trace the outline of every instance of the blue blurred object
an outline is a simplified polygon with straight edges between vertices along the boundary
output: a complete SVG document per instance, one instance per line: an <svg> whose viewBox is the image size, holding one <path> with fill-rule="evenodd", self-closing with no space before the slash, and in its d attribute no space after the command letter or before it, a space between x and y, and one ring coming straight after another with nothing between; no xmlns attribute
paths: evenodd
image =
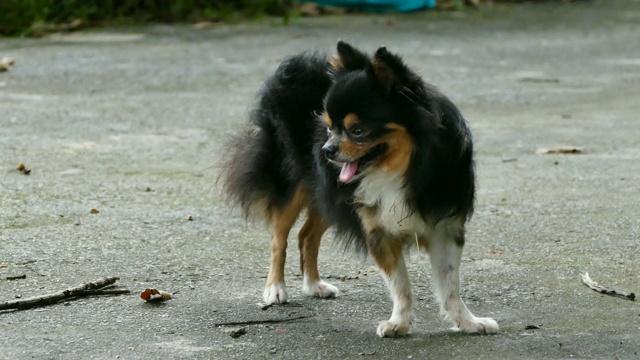
<svg viewBox="0 0 640 360"><path fill-rule="evenodd" d="M303 2L313 2L321 6L327 6L351 8L363 11L376 12L381 12L396 11L403 12L417 10L427 8L434 8L436 5L436 0L303 0Z"/></svg>

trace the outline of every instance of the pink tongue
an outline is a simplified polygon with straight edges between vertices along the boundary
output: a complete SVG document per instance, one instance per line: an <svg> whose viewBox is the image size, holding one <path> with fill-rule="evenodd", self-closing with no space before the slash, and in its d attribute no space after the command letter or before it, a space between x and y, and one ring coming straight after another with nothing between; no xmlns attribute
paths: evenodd
<svg viewBox="0 0 640 360"><path fill-rule="evenodd" d="M359 162L356 161L352 162L344 163L340 173L339 178L340 182L345 183L346 183L351 180L357 171L358 167L358 163Z"/></svg>

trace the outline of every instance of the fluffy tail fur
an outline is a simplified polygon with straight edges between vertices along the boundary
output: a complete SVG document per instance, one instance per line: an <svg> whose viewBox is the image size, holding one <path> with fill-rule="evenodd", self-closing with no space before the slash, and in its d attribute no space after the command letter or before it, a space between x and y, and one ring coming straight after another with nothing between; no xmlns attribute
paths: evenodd
<svg viewBox="0 0 640 360"><path fill-rule="evenodd" d="M249 128L232 138L225 149L227 153L222 178L227 199L235 205L239 204L242 208L245 216L256 215L269 219L271 213L284 207L289 203L300 186L309 188L311 179L306 178L311 172L313 162L312 155L313 140L316 129L316 113L322 111L324 97L332 81L327 73L327 57L319 54L301 54L285 60L279 67L276 72L265 84L258 96L256 104L250 114Z"/></svg>

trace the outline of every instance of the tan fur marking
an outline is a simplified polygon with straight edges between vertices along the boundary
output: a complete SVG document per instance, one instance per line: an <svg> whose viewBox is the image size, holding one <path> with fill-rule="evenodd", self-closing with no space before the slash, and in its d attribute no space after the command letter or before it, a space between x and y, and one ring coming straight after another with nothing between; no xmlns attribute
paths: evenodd
<svg viewBox="0 0 640 360"><path fill-rule="evenodd" d="M315 209L309 207L307 220L298 234L298 244L300 252L300 263L301 273L307 275L310 280L320 280L320 276L318 271L317 262L320 245L323 234L328 229L328 225Z"/></svg>
<svg viewBox="0 0 640 360"><path fill-rule="evenodd" d="M343 120L343 124L344 128L348 130L350 129L357 124L358 124L359 120L358 116L354 113L350 113L345 116Z"/></svg>
<svg viewBox="0 0 640 360"><path fill-rule="evenodd" d="M344 136L340 143L340 148L342 157L353 160L358 159L366 154L372 147L376 145L376 143L359 144L355 143L348 139L348 137Z"/></svg>
<svg viewBox="0 0 640 360"><path fill-rule="evenodd" d="M414 147L413 141L403 126L393 123L386 125L387 128L393 130L389 134L385 135L376 141L370 143L360 144L353 142L345 135L340 142L340 152L342 157L346 159L353 160L358 159L363 156L374 147L382 143L387 143L388 149L385 155L378 160L374 166L386 171L395 171L404 174L408 168ZM348 117L345 117L346 124Z"/></svg>
<svg viewBox="0 0 640 360"><path fill-rule="evenodd" d="M404 242L400 239L389 236L379 243L374 245L372 244L369 245L369 251L378 267L382 270L389 276L395 272L396 270L399 257L402 256L402 252L404 248Z"/></svg>
<svg viewBox="0 0 640 360"><path fill-rule="evenodd" d="M387 171L396 171L404 174L408 168L411 156L414 149L413 141L404 127L397 124L392 123L385 126L393 131L382 138L382 142L386 142L388 145L388 149L386 154L375 166Z"/></svg>
<svg viewBox="0 0 640 360"><path fill-rule="evenodd" d="M329 128L332 128L332 121L328 114L328 113L325 112L323 117L324 121Z"/></svg>
<svg viewBox="0 0 640 360"><path fill-rule="evenodd" d="M331 68L336 71L340 70L343 68L343 64L338 54L331 56L328 61Z"/></svg>
<svg viewBox="0 0 640 360"><path fill-rule="evenodd" d="M374 70L376 77L381 85L383 85L386 89L390 88L394 81L394 76L393 72L389 66L383 62L379 61L379 60L375 58L371 60L371 64Z"/></svg>
<svg viewBox="0 0 640 360"><path fill-rule="evenodd" d="M399 257L402 256L402 251L405 247L406 239L395 237L385 232L377 217L377 208L373 207L359 207L357 211L368 238L367 243L368 250L376 264L388 275L392 274L396 269Z"/></svg>
<svg viewBox="0 0 640 360"><path fill-rule="evenodd" d="M269 221L273 228L273 236L271 246L271 261L269 273L266 286L269 287L271 284L284 282L284 269L286 257L287 240L291 228L294 224L298 217L300 212L303 208L308 203L309 195L299 187L294 195L292 199L286 207L280 211L274 211L271 215Z"/></svg>
<svg viewBox="0 0 640 360"><path fill-rule="evenodd" d="M357 209L357 212L360 218L362 225L364 229L367 234L371 234L375 230L382 227L377 218L377 209L373 207L368 207L364 206Z"/></svg>

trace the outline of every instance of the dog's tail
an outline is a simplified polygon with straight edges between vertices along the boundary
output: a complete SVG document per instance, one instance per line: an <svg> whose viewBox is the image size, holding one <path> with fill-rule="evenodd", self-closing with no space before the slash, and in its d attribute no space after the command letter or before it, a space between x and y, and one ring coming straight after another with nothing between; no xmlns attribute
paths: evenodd
<svg viewBox="0 0 640 360"><path fill-rule="evenodd" d="M250 123L248 128L234 136L225 148L222 181L227 200L234 205L240 205L246 218L253 215L269 219L273 211L282 208L291 202L299 188L311 174L313 165L312 150L316 127L315 113L322 111L324 96L330 85L331 81L327 73L327 57L319 54L302 54L287 59L281 64L276 72L265 84L250 115Z"/></svg>

